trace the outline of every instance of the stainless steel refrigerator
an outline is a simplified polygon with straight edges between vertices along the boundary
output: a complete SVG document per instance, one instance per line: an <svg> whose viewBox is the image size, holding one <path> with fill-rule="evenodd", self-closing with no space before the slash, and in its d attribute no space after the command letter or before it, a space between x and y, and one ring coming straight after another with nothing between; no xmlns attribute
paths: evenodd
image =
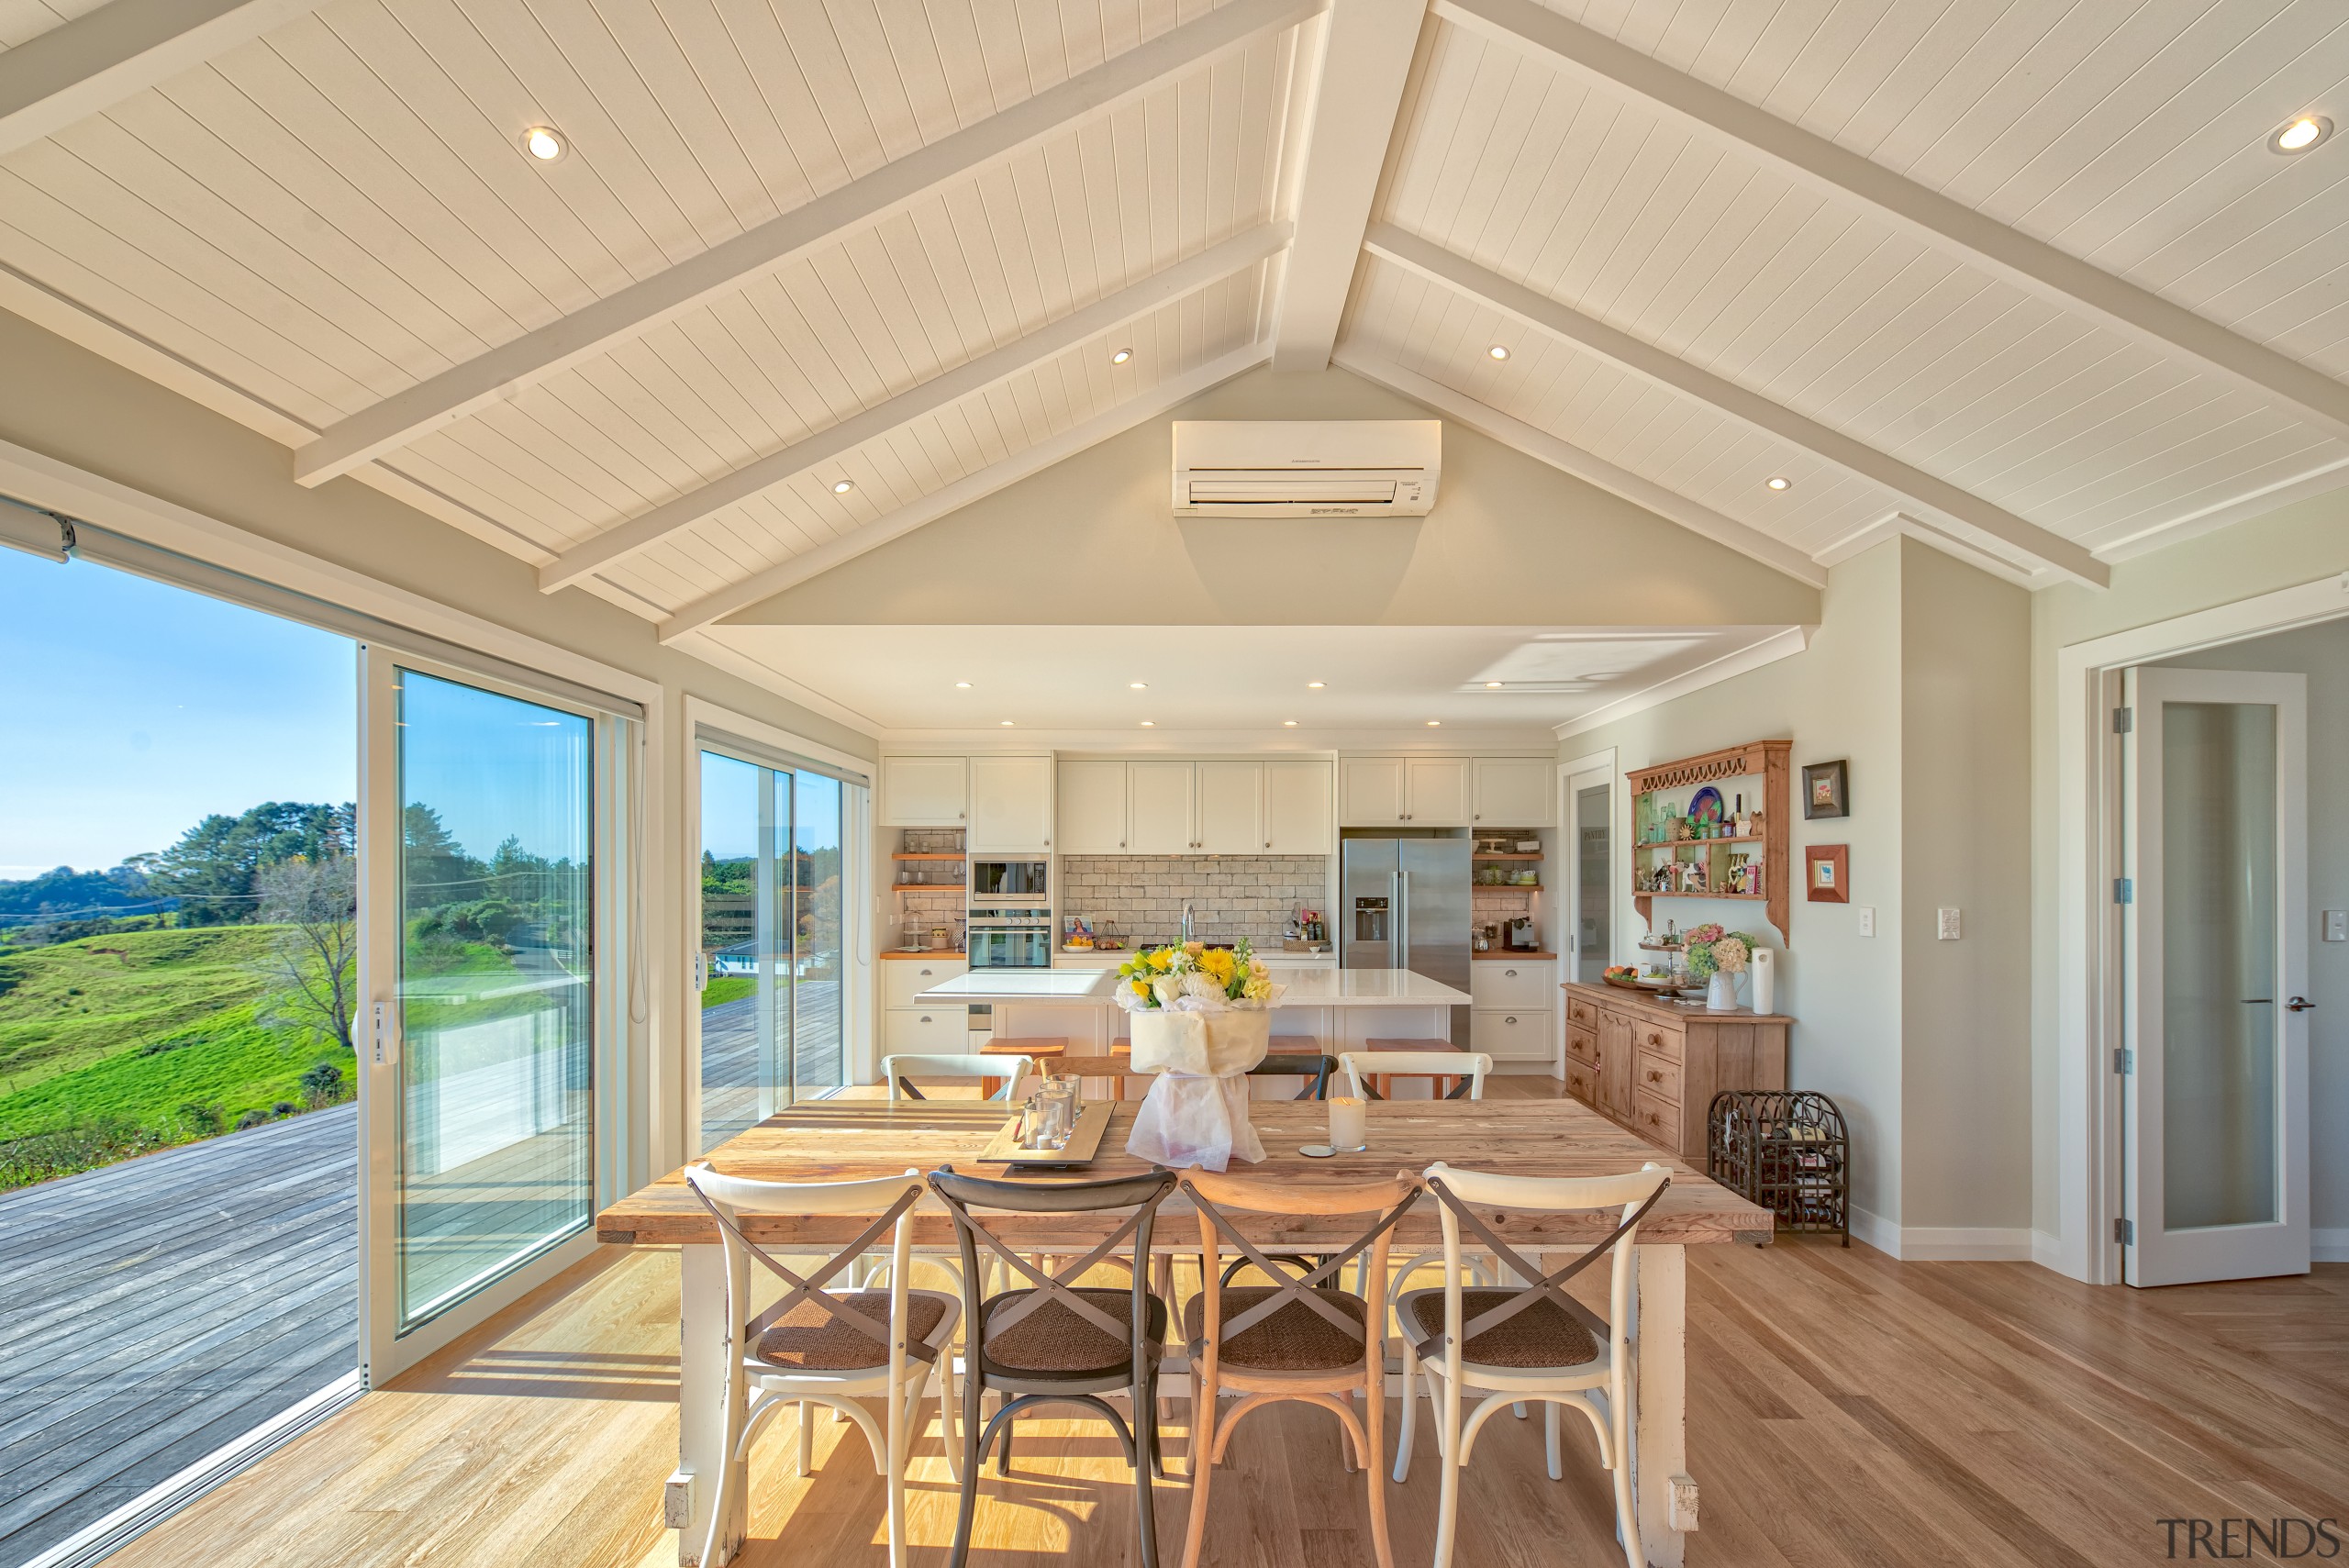
<svg viewBox="0 0 2349 1568"><path fill-rule="evenodd" d="M1368 838L1345 840L1341 845L1341 962L1342 968L1407 968L1466 993L1470 987L1471 917L1471 845L1466 839ZM1453 1040L1465 1045L1469 1009L1453 1008Z"/></svg>

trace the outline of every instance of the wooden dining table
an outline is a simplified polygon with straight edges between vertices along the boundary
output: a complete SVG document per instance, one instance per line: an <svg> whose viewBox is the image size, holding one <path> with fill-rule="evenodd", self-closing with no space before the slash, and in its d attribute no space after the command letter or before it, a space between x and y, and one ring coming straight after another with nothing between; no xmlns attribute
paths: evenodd
<svg viewBox="0 0 2349 1568"><path fill-rule="evenodd" d="M1327 1141L1327 1106L1316 1102L1255 1101L1251 1113L1268 1156L1249 1173L1307 1188L1419 1172L1436 1162L1514 1174L1557 1177L1622 1173L1654 1159L1673 1169L1672 1184L1639 1231L1633 1337L1639 1398L1631 1459L1640 1524L1649 1563L1677 1568L1698 1517L1698 1488L1686 1465L1686 1246L1768 1241L1772 1215L1571 1100L1404 1101L1371 1103L1367 1151L1313 1160L1297 1149ZM734 1553L745 1527L744 1488L726 1466L727 1403L747 1396L740 1367L727 1355L727 1262L716 1224L673 1172L599 1214L597 1237L607 1244L682 1249L680 1463L667 1492L665 1516L680 1531L680 1562L693 1568L713 1507L728 1512L716 1568ZM718 1172L779 1182L830 1182L953 1167L969 1174L1003 1175L976 1158L1007 1119L1003 1106L966 1100L886 1102L843 1098L801 1103L735 1136L705 1156ZM1005 1213L993 1227L1019 1251L1077 1256L1116 1228L1116 1217ZM852 1216L744 1216L745 1233L775 1251L819 1252L852 1242L868 1222ZM1560 1215L1506 1214L1494 1228L1521 1251L1574 1250L1605 1239L1614 1217L1589 1212ZM1297 1252L1352 1242L1360 1217L1241 1217L1252 1242ZM1098 1157L1085 1172L1019 1177L1046 1182L1136 1173L1149 1167L1124 1151L1137 1105L1117 1104ZM1437 1206L1425 1200L1397 1225L1393 1245L1403 1254L1441 1249ZM1162 1208L1155 1246L1165 1253L1196 1252L1198 1231L1179 1195ZM946 1251L955 1243L950 1217L933 1197L914 1211L916 1247Z"/></svg>

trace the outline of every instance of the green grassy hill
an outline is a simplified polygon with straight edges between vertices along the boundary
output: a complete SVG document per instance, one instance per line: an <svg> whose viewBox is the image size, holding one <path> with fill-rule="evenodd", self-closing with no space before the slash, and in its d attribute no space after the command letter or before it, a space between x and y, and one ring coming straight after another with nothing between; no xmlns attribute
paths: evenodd
<svg viewBox="0 0 2349 1568"><path fill-rule="evenodd" d="M121 933L0 954L0 1189L51 1176L217 1130L188 1106L217 1108L219 1125L232 1126L248 1110L270 1114L276 1104L306 1102L299 1079L317 1062L333 1062L348 1085L356 1074L351 1053L310 1029L277 1021L274 989L264 969L279 933L273 927L240 926Z"/></svg>

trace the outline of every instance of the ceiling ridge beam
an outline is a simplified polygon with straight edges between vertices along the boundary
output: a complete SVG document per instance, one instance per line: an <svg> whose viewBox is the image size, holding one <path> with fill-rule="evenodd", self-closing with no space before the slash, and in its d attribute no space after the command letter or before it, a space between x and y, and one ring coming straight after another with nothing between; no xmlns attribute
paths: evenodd
<svg viewBox="0 0 2349 1568"><path fill-rule="evenodd" d="M1254 228L983 355L978 356L832 425L566 549L539 570L540 589L552 593L718 512L973 393L1003 381L1095 336L1262 263L1287 243L1290 227L1283 221Z"/></svg>
<svg viewBox="0 0 2349 1568"><path fill-rule="evenodd" d="M2083 548L1995 504L1750 390L1390 224L1372 228L1364 243L1373 253L1598 356L1645 380L1699 402L2008 545L2074 580L2102 588L2109 584L2109 568Z"/></svg>
<svg viewBox="0 0 2349 1568"><path fill-rule="evenodd" d="M1301 153L1296 212L1297 236L1284 267L1272 361L1275 373L1319 372L1329 364L1361 255L1361 243L1386 161L1427 12L1428 0L1349 0L1328 16L1318 68L1313 71L1308 118Z"/></svg>
<svg viewBox="0 0 2349 1568"><path fill-rule="evenodd" d="M1324 9L1330 0L1230 0L1229 4L703 251L335 422L295 451L295 477L306 486L323 483L629 339L847 232L854 232L906 208L940 186L994 164L1077 120L1089 118L1261 35L1291 27Z"/></svg>
<svg viewBox="0 0 2349 1568"><path fill-rule="evenodd" d="M2336 438L2349 439L2349 385L2291 358L1768 112L1528 0L1432 0L1438 17L1531 52L1611 94L1631 95L1681 126L1767 162L1808 188L1866 207L1938 251L1956 254L2035 296L2092 317L2104 327L2171 357L2179 357Z"/></svg>
<svg viewBox="0 0 2349 1568"><path fill-rule="evenodd" d="M1146 392L1041 443L1017 452L846 533L679 608L659 626L659 639L664 644L707 628L724 617L782 592L1128 430L1264 362L1271 352L1269 342L1252 342Z"/></svg>
<svg viewBox="0 0 2349 1568"><path fill-rule="evenodd" d="M1444 384L1346 342L1333 351L1333 363L1421 404L1557 470L1609 493L1811 586L1824 587L1828 574L1821 565L1794 547Z"/></svg>
<svg viewBox="0 0 2349 1568"><path fill-rule="evenodd" d="M0 53L0 156L28 146L314 9L320 0L114 0Z"/></svg>

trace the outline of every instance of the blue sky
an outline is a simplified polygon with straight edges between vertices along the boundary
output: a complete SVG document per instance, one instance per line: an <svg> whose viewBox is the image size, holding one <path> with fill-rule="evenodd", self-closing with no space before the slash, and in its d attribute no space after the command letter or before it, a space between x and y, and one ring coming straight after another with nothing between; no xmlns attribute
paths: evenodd
<svg viewBox="0 0 2349 1568"><path fill-rule="evenodd" d="M341 803L355 798L355 646L345 639L83 561L64 565L0 548L0 878L24 878L60 864L104 869L136 852L162 849L207 813L236 813L269 799Z"/></svg>

